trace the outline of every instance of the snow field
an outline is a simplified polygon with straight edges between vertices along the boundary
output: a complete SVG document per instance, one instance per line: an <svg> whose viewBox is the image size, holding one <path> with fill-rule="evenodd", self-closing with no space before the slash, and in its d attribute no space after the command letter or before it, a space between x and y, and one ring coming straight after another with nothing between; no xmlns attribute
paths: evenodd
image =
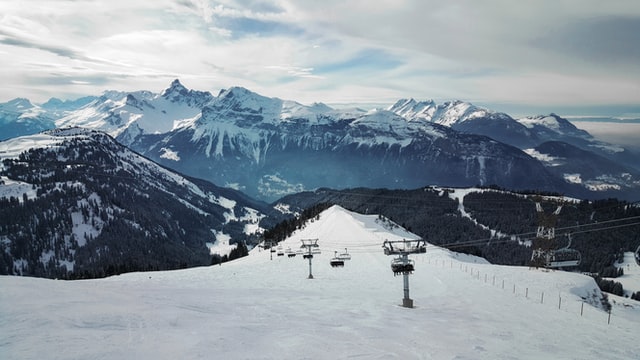
<svg viewBox="0 0 640 360"><path fill-rule="evenodd" d="M606 322L607 312L587 304L583 317L574 309L582 303L581 294L594 291L595 283L586 276L561 272L547 272L488 264L482 259L429 246L426 254L411 255L417 269L410 277L410 289L415 308L409 309L400 306L403 295L402 275L394 277L390 269L391 256L384 256L381 241L410 238L411 234L371 216L355 214L334 206L321 214L320 218L295 233L280 245L297 250L301 239L317 238L322 252L311 260L314 279L308 279L308 261L299 255L292 258L256 248L246 257L221 265L174 271L125 274L105 279L78 281L62 281L0 276L0 353L10 359L176 359L230 358L235 359L518 359L637 359L638 309L615 310L611 325ZM343 268L333 268L328 264L335 251L342 252L346 246L352 257ZM526 287L545 292L545 302L541 305L534 296L526 298L520 289ZM557 307L557 293L564 297L561 309ZM517 294L509 288L516 283Z"/></svg>

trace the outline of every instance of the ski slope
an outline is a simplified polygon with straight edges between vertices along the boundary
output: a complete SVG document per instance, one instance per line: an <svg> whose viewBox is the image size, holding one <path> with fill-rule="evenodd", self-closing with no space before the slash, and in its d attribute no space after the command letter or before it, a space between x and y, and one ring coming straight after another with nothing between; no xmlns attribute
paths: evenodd
<svg viewBox="0 0 640 360"><path fill-rule="evenodd" d="M623 269L624 275L616 278L610 279L611 280L622 283L626 296L631 296L631 294L636 292L640 292L640 265L637 264L634 258L634 252L625 252L622 263L616 263L615 266Z"/></svg>
<svg viewBox="0 0 640 360"><path fill-rule="evenodd" d="M610 319L597 300L600 293L592 279L578 274L493 265L480 258L453 253L430 245L426 254L411 255L417 269L410 277L410 295L416 306L412 309L400 307L403 294L402 276L394 277L390 269L391 256L384 256L381 246L384 240L412 239L417 237L375 215L361 215L333 206L281 244L286 249L298 250L302 239L317 239L322 253L312 259L312 279L308 279L309 263L299 255L292 258L256 248L246 257L222 265L175 271L126 274L99 280L64 281L2 276L0 282L0 358L13 359L551 359L639 359L637 341L640 328L640 306L615 308ZM328 264L335 251L343 252L346 247L351 256L343 268L333 268Z"/></svg>

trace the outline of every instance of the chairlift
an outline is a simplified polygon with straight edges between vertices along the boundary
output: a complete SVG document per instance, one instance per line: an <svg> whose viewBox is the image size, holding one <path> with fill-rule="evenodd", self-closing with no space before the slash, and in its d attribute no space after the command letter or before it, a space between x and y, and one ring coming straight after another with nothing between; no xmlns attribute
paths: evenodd
<svg viewBox="0 0 640 360"><path fill-rule="evenodd" d="M401 241L393 241L385 240L382 246L384 250L384 255L390 255L413 254L426 253L426 241L422 239L418 239L408 240L404 239Z"/></svg>
<svg viewBox="0 0 640 360"><path fill-rule="evenodd" d="M546 267L551 268L561 268L574 267L578 266L581 262L581 253L577 250L570 248L571 244L571 234L566 234L569 240L567 246L556 250L552 250L546 253L545 256Z"/></svg>
<svg viewBox="0 0 640 360"><path fill-rule="evenodd" d="M410 259L405 260L401 257L392 260L391 265L392 272L394 273L394 276L401 274L411 274L414 270L414 261Z"/></svg>
<svg viewBox="0 0 640 360"><path fill-rule="evenodd" d="M579 251L572 249L563 248L558 250L552 251L549 253L546 259L547 261L547 267L552 268L557 268L574 267L578 266L581 262L581 255Z"/></svg>
<svg viewBox="0 0 640 360"><path fill-rule="evenodd" d="M321 251L319 247L313 247L311 253L314 254L321 254Z"/></svg>
<svg viewBox="0 0 640 360"><path fill-rule="evenodd" d="M346 247L345 249L345 252L338 255L337 258L341 259L342 260L351 260L351 256L348 252Z"/></svg>
<svg viewBox="0 0 640 360"><path fill-rule="evenodd" d="M344 267L344 260L337 256L337 252L336 250L335 255L330 261L330 265L333 267Z"/></svg>
<svg viewBox="0 0 640 360"><path fill-rule="evenodd" d="M306 253L304 254L303 255L303 259L311 259L313 258L313 254L310 254Z"/></svg>
<svg viewBox="0 0 640 360"><path fill-rule="evenodd" d="M282 246L280 245L278 245L277 248L277 256L284 256L284 251Z"/></svg>

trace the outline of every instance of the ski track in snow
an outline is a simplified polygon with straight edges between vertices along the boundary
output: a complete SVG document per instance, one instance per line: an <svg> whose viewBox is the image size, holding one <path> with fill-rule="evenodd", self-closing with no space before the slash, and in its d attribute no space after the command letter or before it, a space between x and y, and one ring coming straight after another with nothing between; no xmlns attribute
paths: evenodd
<svg viewBox="0 0 640 360"><path fill-rule="evenodd" d="M598 291L592 278L574 273L537 271L526 268L490 265L483 259L429 246L426 254L410 255L416 261L416 271L410 277L410 289L415 309L399 307L403 294L402 276L394 277L389 266L392 257L384 255L381 247L383 239L396 240L416 236L397 227L390 230L375 215L354 214L335 205L280 245L298 250L302 239L317 238L322 252L311 260L314 279L308 279L308 261L298 256L290 258L256 248L246 257L221 265L174 271L125 274L104 279L76 281L64 281L4 276L0 277L0 353L8 359L212 359L336 359L637 359L637 337L640 321L640 307L614 307L610 325L606 323L608 314L599 307L586 304L581 317L582 296ZM343 268L330 268L328 259L345 248L353 255Z"/></svg>

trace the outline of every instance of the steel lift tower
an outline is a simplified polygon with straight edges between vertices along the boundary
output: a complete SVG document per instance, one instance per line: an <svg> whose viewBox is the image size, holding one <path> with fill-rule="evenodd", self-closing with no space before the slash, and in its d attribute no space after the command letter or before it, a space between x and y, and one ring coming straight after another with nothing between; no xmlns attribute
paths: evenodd
<svg viewBox="0 0 640 360"><path fill-rule="evenodd" d="M309 260L309 274L308 278L313 280L312 269L312 263L313 253L320 253L317 251L319 246L317 243L319 239L315 238L317 239L302 239L301 241L302 243L301 248L303 248L307 249L307 254L304 254L303 257Z"/></svg>
<svg viewBox="0 0 640 360"><path fill-rule="evenodd" d="M413 308L413 301L409 296L409 280L408 275L414 271L414 261L408 258L408 254L419 254L426 253L426 241L421 239L415 240L408 240L404 239L399 241L393 241L385 240L383 246L385 255L398 255L398 257L392 260L391 268L395 276L401 274L403 274L404 292L402 307Z"/></svg>

